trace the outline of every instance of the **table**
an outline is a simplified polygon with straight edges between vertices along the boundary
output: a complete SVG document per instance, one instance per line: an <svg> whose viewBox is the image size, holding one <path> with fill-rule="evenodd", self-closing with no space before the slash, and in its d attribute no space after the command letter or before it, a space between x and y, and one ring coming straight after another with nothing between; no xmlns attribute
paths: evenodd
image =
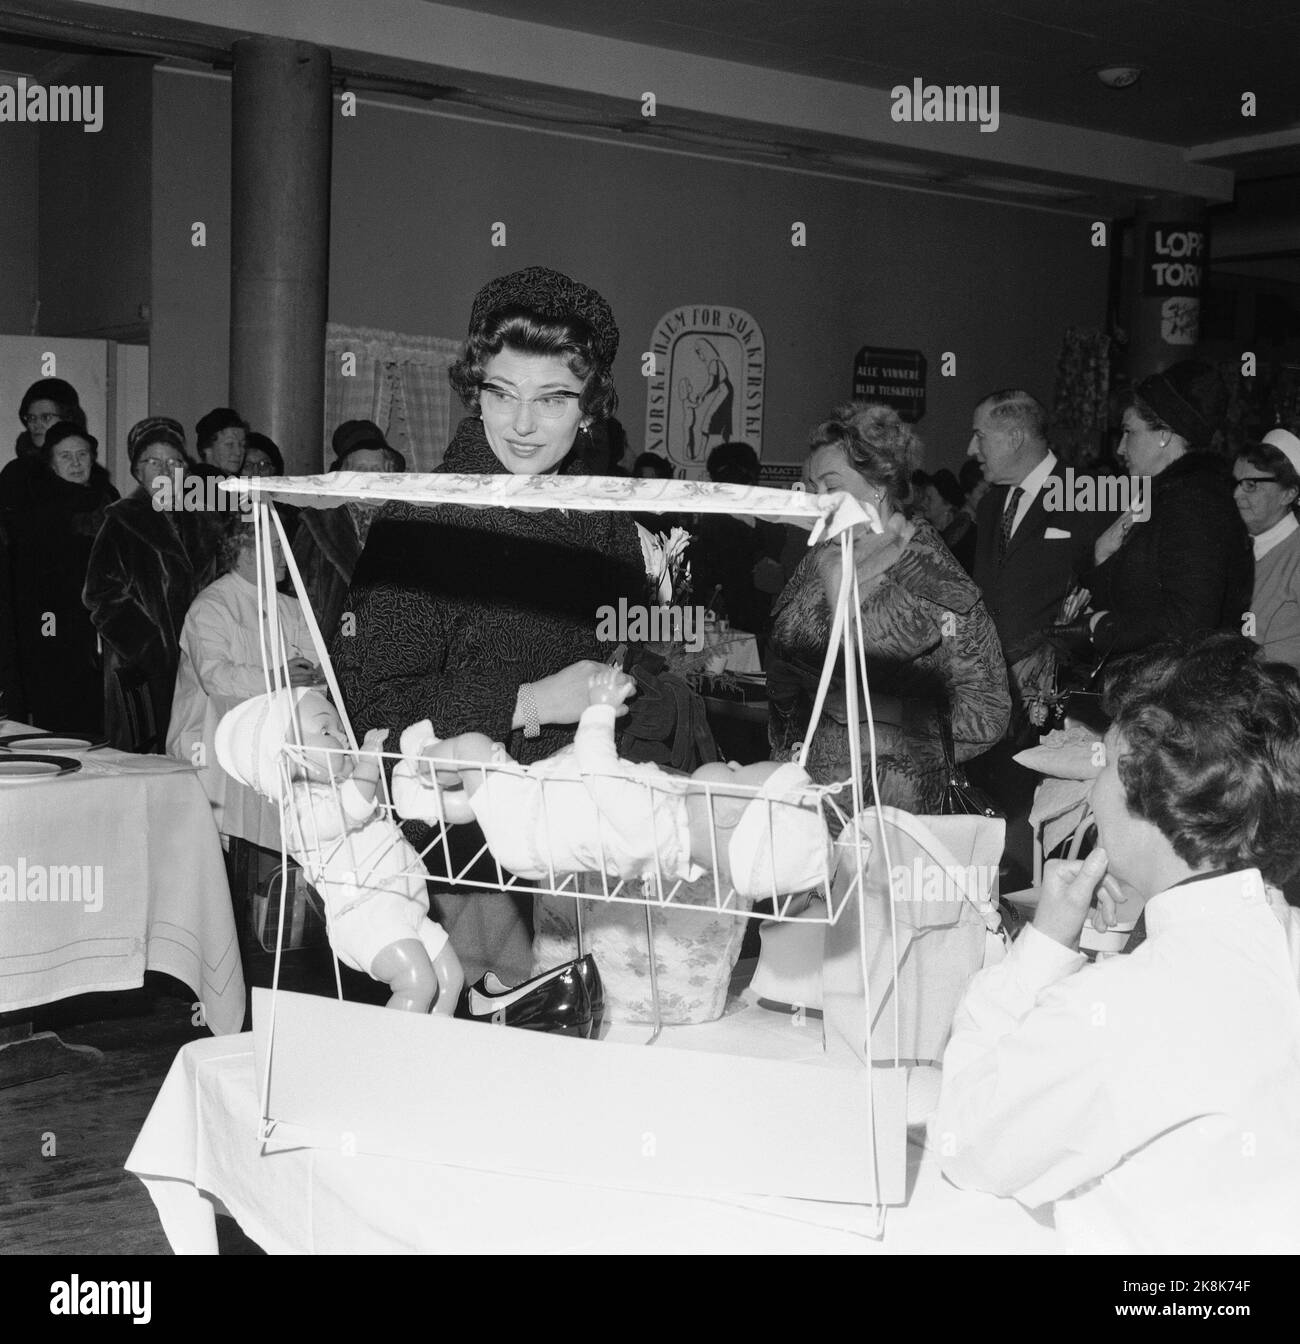
<svg viewBox="0 0 1300 1344"><path fill-rule="evenodd" d="M216 1254L215 1213L223 1208L236 1218L247 1235L269 1253L851 1253L1052 1253L1056 1235L1013 1201L958 1190L945 1181L919 1127L909 1130L909 1205L889 1210L883 1241L867 1235L869 1220L855 1209L813 1202L709 1199L591 1187L495 1172L298 1147L261 1156L256 1136L259 1110L251 1034L192 1042L181 1049L125 1166L143 1181L159 1212L165 1233L176 1253ZM922 1070L918 1082L934 1096L934 1070Z"/></svg>
<svg viewBox="0 0 1300 1344"><path fill-rule="evenodd" d="M706 624L703 633L705 664L704 671L715 675L724 672L755 674L763 671L756 638L753 634L730 627Z"/></svg>
<svg viewBox="0 0 1300 1344"><path fill-rule="evenodd" d="M164 756L135 756L107 748L78 755L83 769L63 778L0 786L0 1012L11 1012L81 994L141 987L146 969L165 973L190 986L203 1007L204 1019L214 1033L238 1033L245 1015L245 987L221 844L209 803L192 767ZM33 902L28 895L54 891L59 881L65 899ZM9 720L3 733L31 731Z"/></svg>

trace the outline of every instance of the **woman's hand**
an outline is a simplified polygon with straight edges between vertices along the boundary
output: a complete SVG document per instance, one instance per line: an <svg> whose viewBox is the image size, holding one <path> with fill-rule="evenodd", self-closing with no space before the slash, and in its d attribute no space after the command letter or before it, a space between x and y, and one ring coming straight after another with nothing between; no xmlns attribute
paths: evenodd
<svg viewBox="0 0 1300 1344"><path fill-rule="evenodd" d="M1121 548L1129 532L1137 520L1135 515L1130 511L1126 511L1108 528L1098 538L1094 546L1094 564L1099 565Z"/></svg>
<svg viewBox="0 0 1300 1344"><path fill-rule="evenodd" d="M567 724L576 723L590 703L590 686L592 677L606 670L603 664L590 660L580 660L556 673L531 684L540 722L544 724ZM627 707L624 703L616 708L616 716L627 714Z"/></svg>
<svg viewBox="0 0 1300 1344"><path fill-rule="evenodd" d="M1044 867L1041 894L1033 922L1036 929L1071 950L1076 950L1095 895L1098 901L1097 918L1093 926L1110 928L1115 922L1117 888L1113 880L1107 878L1107 854L1099 847L1081 861L1049 861Z"/></svg>
<svg viewBox="0 0 1300 1344"><path fill-rule="evenodd" d="M302 657L290 659L286 666L288 677L288 684L292 687L307 687L321 685L323 679L319 666Z"/></svg>

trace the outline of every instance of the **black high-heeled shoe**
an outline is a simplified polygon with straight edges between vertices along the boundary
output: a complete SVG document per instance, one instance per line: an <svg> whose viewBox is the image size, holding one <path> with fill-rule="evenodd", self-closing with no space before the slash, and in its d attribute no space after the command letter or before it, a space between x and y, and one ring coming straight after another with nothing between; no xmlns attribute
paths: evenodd
<svg viewBox="0 0 1300 1344"><path fill-rule="evenodd" d="M583 978L574 962L533 978L512 989L504 988L502 993L492 993L486 987L489 979L501 986L500 980L490 973L464 991L455 1015L466 1019L588 1038L592 1030L591 1006Z"/></svg>
<svg viewBox="0 0 1300 1344"><path fill-rule="evenodd" d="M593 956L589 953L567 965L574 967L586 990L590 1006L592 1022L590 1037L597 1037L603 1020L605 1001L603 982ZM474 987L478 992L489 999L513 992L494 972L488 971Z"/></svg>

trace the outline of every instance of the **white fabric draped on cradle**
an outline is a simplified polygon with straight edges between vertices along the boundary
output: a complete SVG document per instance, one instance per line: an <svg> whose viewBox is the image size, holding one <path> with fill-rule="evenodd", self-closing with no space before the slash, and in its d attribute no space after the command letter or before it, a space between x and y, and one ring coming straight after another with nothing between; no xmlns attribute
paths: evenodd
<svg viewBox="0 0 1300 1344"><path fill-rule="evenodd" d="M326 338L325 417L323 469L333 460L331 437L335 427L349 419L369 419L383 429L389 442L406 456L408 471L430 472L440 464L451 433L454 396L446 374L460 353L460 341L329 323ZM344 356L354 357L346 374Z"/></svg>

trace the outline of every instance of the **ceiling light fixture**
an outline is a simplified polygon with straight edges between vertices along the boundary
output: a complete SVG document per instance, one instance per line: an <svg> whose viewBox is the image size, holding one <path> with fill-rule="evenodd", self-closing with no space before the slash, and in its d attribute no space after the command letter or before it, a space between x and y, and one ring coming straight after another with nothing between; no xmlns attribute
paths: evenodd
<svg viewBox="0 0 1300 1344"><path fill-rule="evenodd" d="M1098 79L1109 88L1118 89L1128 88L1137 83L1143 72L1142 67L1127 65L1115 65L1098 68L1096 72Z"/></svg>

